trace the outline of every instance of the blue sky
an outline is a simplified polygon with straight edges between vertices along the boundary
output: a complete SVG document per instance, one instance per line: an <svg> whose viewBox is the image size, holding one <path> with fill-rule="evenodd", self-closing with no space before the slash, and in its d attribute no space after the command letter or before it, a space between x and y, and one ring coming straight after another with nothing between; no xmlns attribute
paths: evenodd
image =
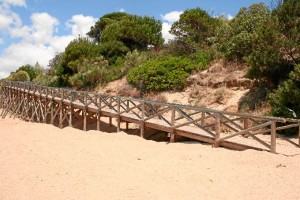
<svg viewBox="0 0 300 200"><path fill-rule="evenodd" d="M210 14L215 16L224 15L230 18L236 15L241 7L247 7L255 3L262 2L271 7L272 0L233 0L229 1L221 0L155 0L148 1L136 0L35 0L0 0L0 79L8 76L10 72L14 71L19 67L26 64L34 65L37 62L44 67L47 67L48 62L57 52L62 52L69 42L79 35L84 35L89 29L102 15L113 12L119 11L123 11L127 13L155 17L163 22L163 35L166 40L174 38L168 31L173 22L177 20L182 12L187 9L199 7L205 10Z"/></svg>

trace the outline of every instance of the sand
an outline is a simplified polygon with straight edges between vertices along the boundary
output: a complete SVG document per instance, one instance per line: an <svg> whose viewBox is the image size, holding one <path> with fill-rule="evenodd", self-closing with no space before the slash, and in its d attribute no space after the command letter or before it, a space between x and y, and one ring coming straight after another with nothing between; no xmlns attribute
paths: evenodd
<svg viewBox="0 0 300 200"><path fill-rule="evenodd" d="M176 199L292 199L300 199L300 155L289 156L279 155L251 150L239 152L221 148L213 148L209 145L194 142L178 143L172 143L148 141L136 136L128 135L124 132L116 133L109 133L93 131L84 132L76 129L69 128L59 129L51 125L26 122L6 118L8 119L0 119L0 200L19 200L52 199L56 200L81 199Z"/></svg>

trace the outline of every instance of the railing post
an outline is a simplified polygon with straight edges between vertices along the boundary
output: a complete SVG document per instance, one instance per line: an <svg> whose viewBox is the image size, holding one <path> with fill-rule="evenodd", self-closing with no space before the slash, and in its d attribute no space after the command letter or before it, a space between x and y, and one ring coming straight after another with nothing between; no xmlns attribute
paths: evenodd
<svg viewBox="0 0 300 200"><path fill-rule="evenodd" d="M60 109L59 124L59 128L63 128L63 105L64 91L62 88L60 91L61 94L60 95L59 109Z"/></svg>
<svg viewBox="0 0 300 200"><path fill-rule="evenodd" d="M53 126L54 122L54 89L52 89L51 92L51 123Z"/></svg>
<svg viewBox="0 0 300 200"><path fill-rule="evenodd" d="M120 132L120 125L121 121L120 112L120 101L121 103L120 97L117 97L117 115L118 113L117 122L117 132Z"/></svg>
<svg viewBox="0 0 300 200"><path fill-rule="evenodd" d="M101 95L98 96L98 100L99 102L97 104L98 109L97 116L97 131L100 131L101 117Z"/></svg>
<svg viewBox="0 0 300 200"><path fill-rule="evenodd" d="M126 108L128 113L129 107L129 100L127 98L127 103ZM129 128L129 124L130 123L126 122L126 130L130 129Z"/></svg>
<svg viewBox="0 0 300 200"><path fill-rule="evenodd" d="M298 136L298 145L300 149L300 125L299 123L299 128L298 133L299 131Z"/></svg>
<svg viewBox="0 0 300 200"><path fill-rule="evenodd" d="M175 123L175 109L176 108L172 107L171 120L171 129L170 138L170 142L172 143L176 142L176 130L174 129Z"/></svg>
<svg viewBox="0 0 300 200"><path fill-rule="evenodd" d="M74 99L73 95L73 91L70 91L70 103L69 118L69 127L73 127L73 99Z"/></svg>
<svg viewBox="0 0 300 200"><path fill-rule="evenodd" d="M141 118L140 126L141 132L140 130L140 135L143 139L145 136L145 120L144 122L145 118L145 103L143 99L142 105L142 109Z"/></svg>
<svg viewBox="0 0 300 200"><path fill-rule="evenodd" d="M84 102L83 117L83 130L86 131L87 131L87 94L85 91L84 96Z"/></svg>
<svg viewBox="0 0 300 200"><path fill-rule="evenodd" d="M112 127L112 117L109 117L109 126ZM112 105L112 97L109 97L109 103L111 107Z"/></svg>
<svg viewBox="0 0 300 200"><path fill-rule="evenodd" d="M220 142L217 141L220 139L221 126L220 122L221 122L219 113L218 113L216 114L215 115L216 122L215 127L215 140L214 147L216 147L216 148L220 146Z"/></svg>
<svg viewBox="0 0 300 200"><path fill-rule="evenodd" d="M47 121L47 109L48 95L48 87L46 87L45 101L44 106L44 117L43 122L46 123Z"/></svg>
<svg viewBox="0 0 300 200"><path fill-rule="evenodd" d="M276 121L272 121L271 124L271 151L272 153L276 153Z"/></svg>
<svg viewBox="0 0 300 200"><path fill-rule="evenodd" d="M201 114L201 126L204 126L205 124L205 114L204 110Z"/></svg>
<svg viewBox="0 0 300 200"><path fill-rule="evenodd" d="M248 118L244 118L243 120L244 126L244 130L249 128L249 119ZM245 137L247 133L244 133L241 135Z"/></svg>

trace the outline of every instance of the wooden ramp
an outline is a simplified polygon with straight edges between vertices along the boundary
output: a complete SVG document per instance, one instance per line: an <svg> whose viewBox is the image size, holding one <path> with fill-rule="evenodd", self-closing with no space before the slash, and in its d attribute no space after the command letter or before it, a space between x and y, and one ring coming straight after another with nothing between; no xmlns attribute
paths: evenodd
<svg viewBox="0 0 300 200"><path fill-rule="evenodd" d="M221 146L238 150L252 149L269 151L275 153L285 153L284 150L277 151L277 146L281 148L282 141L287 141L287 144L294 147L298 152L300 144L300 137L294 138L284 138L280 133L289 129L296 129L299 133L300 120L262 116L239 113L224 112L206 108L138 99L77 91L60 88L55 88L39 86L31 83L17 82L4 82L1 87L0 96L0 105L2 118L8 117L15 117L34 122L50 123L61 128L78 124L82 124L82 129L86 131L88 123L96 123L97 130L101 130L101 117L108 117L111 125L113 117L117 119L117 131L120 131L120 127L121 123L126 123L126 129L129 123L133 123L138 125L140 129L140 136L145 138L145 128L149 128L169 133L170 138L170 142L175 142L179 136L189 138L203 142L209 143L216 147Z"/></svg>

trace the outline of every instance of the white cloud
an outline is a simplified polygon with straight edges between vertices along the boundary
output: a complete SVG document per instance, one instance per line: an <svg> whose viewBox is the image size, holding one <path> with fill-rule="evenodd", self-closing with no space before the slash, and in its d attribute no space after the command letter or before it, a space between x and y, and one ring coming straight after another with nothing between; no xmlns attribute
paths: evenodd
<svg viewBox="0 0 300 200"><path fill-rule="evenodd" d="M229 14L227 15L227 19L231 20L235 17Z"/></svg>
<svg viewBox="0 0 300 200"><path fill-rule="evenodd" d="M4 43L4 41L1 37L0 40L0 45Z"/></svg>
<svg viewBox="0 0 300 200"><path fill-rule="evenodd" d="M79 36L77 35L85 36L86 33L90 30L91 26L93 26L97 20L97 19L91 16L75 15L74 15L71 20L68 21L67 24L68 27L71 28L72 32L72 35Z"/></svg>
<svg viewBox="0 0 300 200"><path fill-rule="evenodd" d="M1 0L5 3L3 4L15 5L13 6L18 6L22 7L22 6L26 7L26 1L24 0Z"/></svg>
<svg viewBox="0 0 300 200"><path fill-rule="evenodd" d="M162 19L170 24L172 24L177 21L179 20L180 16L183 12L184 11L174 11L170 12L164 15L161 15Z"/></svg>
<svg viewBox="0 0 300 200"><path fill-rule="evenodd" d="M171 28L171 24L167 23L168 22L163 22L162 27L162 35L165 41L166 44L169 40L171 40L175 38L175 36L169 33L169 32Z"/></svg>
<svg viewBox="0 0 300 200"><path fill-rule="evenodd" d="M162 34L164 39L166 44L169 40L171 40L175 38L175 36L169 33L170 30L173 23L179 20L180 16L183 12L181 11L171 11L171 12L164 14L166 15L161 15L162 21L163 19L162 28Z"/></svg>
<svg viewBox="0 0 300 200"><path fill-rule="evenodd" d="M23 65L28 64L34 65L37 61L43 66L47 66L48 63L55 53L53 48L48 46L42 45L37 45L26 42L21 42L19 43L10 45L8 48L7 47L1 56L0 65L2 74L10 75L10 72L14 71L19 67Z"/></svg>
<svg viewBox="0 0 300 200"><path fill-rule="evenodd" d="M14 12L10 9L10 5L5 1L2 1L0 0L0 33L3 32L8 32L10 28L21 26L21 20L19 16Z"/></svg>
<svg viewBox="0 0 300 200"><path fill-rule="evenodd" d="M119 12L123 12L127 11L123 8L119 9Z"/></svg>
<svg viewBox="0 0 300 200"><path fill-rule="evenodd" d="M31 24L23 25L21 20L15 20L20 18L16 13L12 13L10 9L6 12L11 14L9 23L3 25L6 31L6 35L12 39L17 38L19 42L16 42L10 45L0 53L0 78L4 78L21 66L28 64L33 65L37 62L45 68L48 64L50 59L54 57L56 53L64 51L65 47L69 44L69 42L80 35L84 35L89 31L91 26L96 22L96 18L91 17L91 16L75 15L66 23L66 28L71 28L71 33L66 35L58 36L56 32L60 21L47 13L33 13L31 16ZM21 5L22 1L10 0L11 5L13 3ZM0 44L4 40L0 38Z"/></svg>
<svg viewBox="0 0 300 200"><path fill-rule="evenodd" d="M59 23L57 19L53 17L46 13L33 13L31 17L32 22L31 33L31 37L25 39L29 40L29 39L38 44L46 44L50 42L54 32L55 28Z"/></svg>

